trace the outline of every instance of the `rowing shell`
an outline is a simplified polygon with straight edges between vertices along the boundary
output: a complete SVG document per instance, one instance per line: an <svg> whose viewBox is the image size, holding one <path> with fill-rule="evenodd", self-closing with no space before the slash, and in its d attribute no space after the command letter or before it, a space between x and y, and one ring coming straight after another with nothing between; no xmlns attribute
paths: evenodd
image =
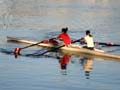
<svg viewBox="0 0 120 90"><path fill-rule="evenodd" d="M76 55L83 55L92 57L96 57L104 59L115 59L120 60L120 55L116 55L103 52L103 51L98 49L92 50L90 50L83 48L79 45L73 45L73 43L70 47L66 47L66 46L60 48L59 50L65 53L68 53ZM7 37L7 40L10 41L19 42L20 43L33 44L37 43L37 41L29 40L23 38L11 37ZM41 43L39 44L38 45L38 46L43 47L52 48L56 47L56 46L53 45L48 43ZM57 48L58 47L59 47L58 45Z"/></svg>

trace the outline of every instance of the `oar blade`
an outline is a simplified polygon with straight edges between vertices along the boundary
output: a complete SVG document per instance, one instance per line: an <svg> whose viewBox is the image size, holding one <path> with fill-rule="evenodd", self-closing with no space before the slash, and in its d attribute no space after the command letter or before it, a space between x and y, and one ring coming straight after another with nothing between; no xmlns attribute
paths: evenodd
<svg viewBox="0 0 120 90"><path fill-rule="evenodd" d="M22 48L15 48L13 53L14 53L15 58L19 57L17 56L20 55L20 50L21 52Z"/></svg>

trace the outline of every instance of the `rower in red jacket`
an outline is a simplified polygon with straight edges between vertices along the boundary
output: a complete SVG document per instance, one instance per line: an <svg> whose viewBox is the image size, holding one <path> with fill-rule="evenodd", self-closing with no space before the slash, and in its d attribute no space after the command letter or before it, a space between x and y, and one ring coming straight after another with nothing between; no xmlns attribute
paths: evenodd
<svg viewBox="0 0 120 90"><path fill-rule="evenodd" d="M62 32L57 38L57 39L61 39L67 47L68 46L71 44L71 40L69 35L67 34L68 28L62 28Z"/></svg>

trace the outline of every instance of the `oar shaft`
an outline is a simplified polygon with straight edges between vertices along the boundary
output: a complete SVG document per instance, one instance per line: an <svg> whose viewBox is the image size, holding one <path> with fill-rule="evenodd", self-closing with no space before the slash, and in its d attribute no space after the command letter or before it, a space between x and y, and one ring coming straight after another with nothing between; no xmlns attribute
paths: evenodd
<svg viewBox="0 0 120 90"><path fill-rule="evenodd" d="M62 47L66 46L64 45L57 47L49 50L37 55L38 56L44 55L44 54L49 52L54 51L61 48Z"/></svg>
<svg viewBox="0 0 120 90"><path fill-rule="evenodd" d="M109 43L101 42L94 42L100 45L111 46L120 46L120 44Z"/></svg>
<svg viewBox="0 0 120 90"><path fill-rule="evenodd" d="M38 56L44 55L44 54L49 52L54 51L61 48L65 46L66 45L62 45L58 47L56 47L54 48L49 50L37 55ZM76 40L70 43L72 43L78 42L78 40L80 39Z"/></svg>
<svg viewBox="0 0 120 90"><path fill-rule="evenodd" d="M94 42L95 44L108 46L120 46L120 44L116 44L111 42L106 42L108 43L104 42ZM78 42L79 42L83 44L87 44L81 39L75 41Z"/></svg>
<svg viewBox="0 0 120 90"><path fill-rule="evenodd" d="M33 44L26 46L22 48L20 49L23 49L28 48L39 44L43 41L40 41L40 42ZM54 39L56 38L51 38L48 40Z"/></svg>
<svg viewBox="0 0 120 90"><path fill-rule="evenodd" d="M37 42L39 43L32 44L28 46L26 46L20 49L22 49L28 48L39 44L42 42Z"/></svg>
<svg viewBox="0 0 120 90"><path fill-rule="evenodd" d="M20 55L20 51L23 49L25 49L39 44L43 42L41 40L40 42L33 44L31 44L31 45L20 48L15 48L14 51L15 58L17 58L18 55ZM52 39L48 39L51 40L56 38L50 38ZM46 54L48 52L47 50Z"/></svg>

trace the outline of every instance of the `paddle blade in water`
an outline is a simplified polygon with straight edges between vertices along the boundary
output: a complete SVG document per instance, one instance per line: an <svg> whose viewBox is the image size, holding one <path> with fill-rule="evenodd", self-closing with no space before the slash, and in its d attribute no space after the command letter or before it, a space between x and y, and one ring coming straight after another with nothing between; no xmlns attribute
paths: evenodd
<svg viewBox="0 0 120 90"><path fill-rule="evenodd" d="M15 48L14 50L14 54L15 58L19 57L17 56L20 55L21 48Z"/></svg>

